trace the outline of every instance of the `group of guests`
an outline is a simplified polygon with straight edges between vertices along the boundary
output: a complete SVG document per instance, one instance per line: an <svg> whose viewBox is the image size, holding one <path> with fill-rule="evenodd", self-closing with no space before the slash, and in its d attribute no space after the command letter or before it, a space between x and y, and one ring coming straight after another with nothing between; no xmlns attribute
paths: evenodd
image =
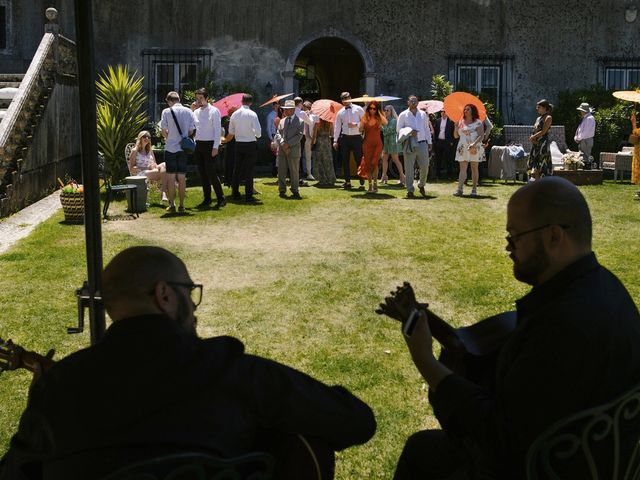
<svg viewBox="0 0 640 480"><path fill-rule="evenodd" d="M33 360L35 376L19 426L0 465L0 480L29 480L125 478L111 473L138 462L172 454L195 452L229 458L257 451L270 451L275 459L277 479L333 478L332 452L367 442L376 432L375 414L365 402L339 385L330 386L281 363L246 353L240 340L227 336L198 338L196 311L203 298L203 286L193 280L182 260L160 247L134 246L119 253L107 265L102 276L102 301L113 322L98 343L49 365ZM640 373L640 317L636 305L622 283L598 262L591 248L592 222L588 206L579 189L563 178L547 177L516 190L507 205L505 248L512 262L514 278L533 287L517 304L515 318L501 345L497 345L496 362L484 382L453 362L437 359L433 347L432 316L407 283L385 298L377 311L399 321L413 363L430 388L429 401L442 428L417 432L408 439L398 461L394 479L524 479L526 453L537 437L559 419L611 401L636 386ZM637 452L637 424L627 425L621 415L620 441L614 445L622 466ZM320 474L316 463L307 474L290 462L308 448L318 453L318 446L325 452L325 474ZM610 465L611 453L604 446L587 460ZM573 469L565 478L586 478L588 473Z"/></svg>
<svg viewBox="0 0 640 480"><path fill-rule="evenodd" d="M428 114L418 108L418 98L412 94L407 100L407 109L398 115L392 105L384 105L373 99L363 108L353 103L349 92L343 92L340 97L343 107L337 113L333 124L311 113L311 104L298 97L281 107L275 103L267 120L269 133L272 137L272 147L277 159L280 196L286 197L285 179L289 176L293 198L299 198L300 166L306 166L306 180L317 180L320 186L334 185L336 180L330 148L331 142L341 161L344 179L343 188L351 191L351 156L355 159L358 166L358 180L362 190L367 181L367 193L378 193L378 183L387 184L389 160L393 161L399 173L400 185L407 190L407 198L415 198L415 165L419 173L418 188L421 195L426 197L425 187L429 170L430 158L435 142L436 148L436 169L451 168L452 154L459 166L459 183L454 195L461 196L469 165L471 167L473 184L470 196L476 196L479 177L478 164L485 160L483 143L487 137L484 123L480 121L478 109L473 105L467 105L462 119L457 124L448 119L444 111L435 128ZM312 172L311 152L315 150L314 165L315 178ZM382 172L378 178L379 163L382 162ZM304 146L304 157L299 146L300 141ZM402 151L404 164L400 163L399 155Z"/></svg>

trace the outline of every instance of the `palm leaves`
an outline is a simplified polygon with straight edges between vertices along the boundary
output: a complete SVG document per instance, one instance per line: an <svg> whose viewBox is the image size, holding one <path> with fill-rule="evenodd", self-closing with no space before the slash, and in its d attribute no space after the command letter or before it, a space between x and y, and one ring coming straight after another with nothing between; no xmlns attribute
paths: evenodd
<svg viewBox="0 0 640 480"><path fill-rule="evenodd" d="M97 130L99 149L105 156L107 172L113 182L121 180L125 168L124 150L127 144L134 140L147 121L147 116L143 108L146 98L142 90L143 77L134 72L130 75L127 66L117 65L116 67L108 66L106 71L103 71L96 82L97 92Z"/></svg>

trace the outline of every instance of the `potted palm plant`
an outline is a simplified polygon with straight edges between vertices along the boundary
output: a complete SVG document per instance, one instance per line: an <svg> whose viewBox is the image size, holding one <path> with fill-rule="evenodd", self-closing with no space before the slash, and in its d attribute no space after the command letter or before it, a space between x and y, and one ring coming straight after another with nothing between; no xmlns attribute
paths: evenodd
<svg viewBox="0 0 640 480"><path fill-rule="evenodd" d="M142 89L143 78L136 73L130 74L127 66L117 65L116 67L108 66L106 71L102 72L96 83L97 91L97 132L99 148L105 158L105 174L115 183L122 180L124 171L126 173L124 154L126 145L134 140L147 121L147 114L143 109L146 99Z"/></svg>

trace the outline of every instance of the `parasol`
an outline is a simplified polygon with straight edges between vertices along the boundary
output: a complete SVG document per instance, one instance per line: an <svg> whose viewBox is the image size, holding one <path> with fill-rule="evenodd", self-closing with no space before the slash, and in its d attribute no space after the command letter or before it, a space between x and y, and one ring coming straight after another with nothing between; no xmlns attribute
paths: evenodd
<svg viewBox="0 0 640 480"><path fill-rule="evenodd" d="M632 102L640 103L640 91L615 91L617 92L613 92L613 96L619 99Z"/></svg>
<svg viewBox="0 0 640 480"><path fill-rule="evenodd" d="M213 103L213 104L220 112L221 117L227 116L231 107L239 108L242 104L242 99L245 93L234 93L234 94L224 97Z"/></svg>
<svg viewBox="0 0 640 480"><path fill-rule="evenodd" d="M321 99L314 102L311 108L311 112L327 122L334 123L337 113L344 107L339 103L329 99Z"/></svg>
<svg viewBox="0 0 640 480"><path fill-rule="evenodd" d="M263 107L273 103L276 103L283 99L293 95L293 93L288 93L290 94L279 95L275 95L269 100L263 103L260 107Z"/></svg>
<svg viewBox="0 0 640 480"><path fill-rule="evenodd" d="M384 102L387 101L400 100L400 97L386 96L382 95L376 96L369 96L365 94L363 96L351 99L352 102L361 103L366 103L372 101Z"/></svg>
<svg viewBox="0 0 640 480"><path fill-rule="evenodd" d="M444 106L443 102L439 100L425 100L418 103L418 108L425 111L429 114L434 114L443 110Z"/></svg>
<svg viewBox="0 0 640 480"><path fill-rule="evenodd" d="M463 110L465 105L472 104L476 106L478 110L480 120L483 121L486 117L486 110L482 101L477 97L471 94L464 92L454 92L446 97L444 100L444 109L448 116L452 121L456 122L463 118Z"/></svg>

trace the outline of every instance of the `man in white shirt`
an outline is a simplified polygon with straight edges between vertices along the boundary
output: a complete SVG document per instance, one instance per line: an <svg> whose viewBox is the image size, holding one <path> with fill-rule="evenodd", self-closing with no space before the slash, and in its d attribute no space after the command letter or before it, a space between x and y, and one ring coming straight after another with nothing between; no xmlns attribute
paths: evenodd
<svg viewBox="0 0 640 480"><path fill-rule="evenodd" d="M160 126L162 130L162 134L166 141L164 158L166 166L165 181L169 203L167 212L176 213L175 200L175 182L178 182L179 203L178 212L184 213L184 201L186 186L187 156L181 146L181 139L187 136L192 136L195 129L195 123L192 111L180 104L180 96L176 91L170 91L165 98L169 107L162 111Z"/></svg>
<svg viewBox="0 0 640 480"><path fill-rule="evenodd" d="M256 203L256 199L253 196L253 179L254 169L257 158L257 139L261 137L261 128L257 114L250 109L253 102L253 97L249 94L244 94L242 101L242 107L237 110L231 115L229 125L229 133L225 138L225 142L231 141L234 137L236 141L235 158L235 166L232 181L232 198L237 200L241 198L239 188L239 182L241 175L245 180L245 201L248 203Z"/></svg>
<svg viewBox="0 0 640 480"><path fill-rule="evenodd" d="M432 148L432 139L428 115L417 108L418 100L415 95L410 95L407 102L408 108L399 115L396 127L398 134L403 128L410 127L411 133L407 139L402 142L405 172L406 176L407 198L414 198L414 170L415 162L418 162L420 173L418 187L422 196L426 198L425 186L427 179L429 164L429 153Z"/></svg>
<svg viewBox="0 0 640 480"><path fill-rule="evenodd" d="M365 112L360 106L352 105L350 92L342 92L340 96L343 107L337 114L334 126L334 141L333 148L340 151L340 155L342 159L343 172L345 180L344 189L351 189L350 176L350 154L352 151L357 165L362 157L362 137L359 128L360 121ZM364 180L360 179L361 188L364 189Z"/></svg>
<svg viewBox="0 0 640 480"><path fill-rule="evenodd" d="M227 204L225 199L220 181L215 171L215 164L214 160L218 155L221 133L221 118L219 110L208 102L208 92L203 88L196 90L196 109L194 113L196 129L194 158L200 174L203 192L203 200L198 207L203 208L209 207L212 202L211 194L212 186L217 198L216 208L220 208Z"/></svg>
<svg viewBox="0 0 640 480"><path fill-rule="evenodd" d="M577 129L574 139L583 155L584 169L591 169L591 152L593 147L596 125L595 119L592 114L592 109L588 103L582 103L577 109L582 117L582 119Z"/></svg>

